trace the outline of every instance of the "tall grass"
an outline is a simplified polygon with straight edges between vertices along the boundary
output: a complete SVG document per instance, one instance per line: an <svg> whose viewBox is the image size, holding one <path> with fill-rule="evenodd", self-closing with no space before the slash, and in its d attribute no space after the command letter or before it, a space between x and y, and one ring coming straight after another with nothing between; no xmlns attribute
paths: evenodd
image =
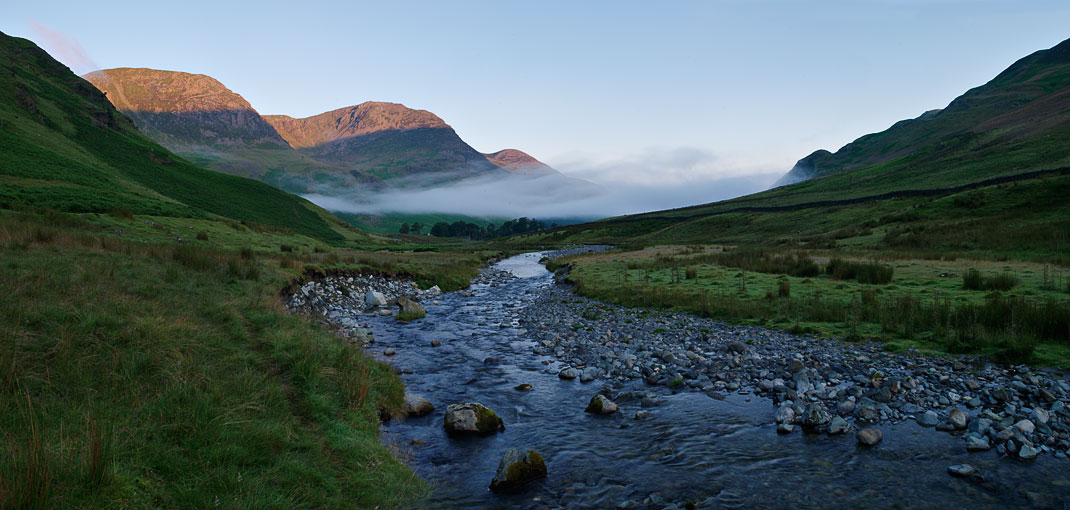
<svg viewBox="0 0 1070 510"><path fill-rule="evenodd" d="M852 261L836 258L832 258L826 266L826 273L830 274L836 280L848 280L852 279L864 284L886 284L892 281L895 269L889 265L871 261L862 262Z"/></svg>
<svg viewBox="0 0 1070 510"><path fill-rule="evenodd" d="M38 420L31 396L24 393L25 408L19 407L20 420L24 429L19 436L9 435L11 431L5 431L4 436L7 443L6 462L0 462L0 508L25 509L47 509L55 478L52 460L47 449Z"/></svg>
<svg viewBox="0 0 1070 510"><path fill-rule="evenodd" d="M112 460L112 448L113 442L110 430L102 425L93 416L87 416L86 420L85 441L85 449L83 457L83 477L92 489L98 488L107 481Z"/></svg>
<svg viewBox="0 0 1070 510"><path fill-rule="evenodd" d="M1016 363L1028 360L1040 340L1070 345L1070 302L1049 299L1005 298L995 293L982 304L954 303L946 298L921 299L910 296L882 298L873 292L864 290L845 299L817 294L801 298L790 298L790 286L777 285L777 299L754 300L732 292L710 292L639 283L590 284L581 280L573 280L576 292L585 296L631 307L673 308L703 316L739 320L760 319L778 321L825 323L842 325L854 337L862 324L878 324L883 332L908 338L924 338L941 343L949 352L971 352L989 355L999 361Z"/></svg>
<svg viewBox="0 0 1070 510"><path fill-rule="evenodd" d="M1 508L212 507L218 500L237 507L404 507L424 486L378 442L380 415L395 415L402 406L404 387L389 367L371 360L315 323L288 314L277 294L294 273L275 267L285 255L219 250L202 243L148 243L112 238L89 229L45 223L46 217L0 213L0 333L0 504ZM40 227L51 230L46 245L33 242Z"/></svg>
<svg viewBox="0 0 1070 510"><path fill-rule="evenodd" d="M1005 272L1000 274L987 277L983 276L981 272L974 269L968 269L963 276L963 290L1005 291L1010 290L1016 286L1018 282L1016 277L1009 273Z"/></svg>

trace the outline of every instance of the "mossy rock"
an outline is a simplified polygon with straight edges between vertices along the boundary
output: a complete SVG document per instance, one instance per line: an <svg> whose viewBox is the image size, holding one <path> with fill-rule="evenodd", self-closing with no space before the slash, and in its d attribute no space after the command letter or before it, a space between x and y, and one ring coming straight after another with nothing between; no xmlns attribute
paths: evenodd
<svg viewBox="0 0 1070 510"><path fill-rule="evenodd" d="M521 489L530 482L547 476L547 469L543 458L536 450L528 450L525 454L516 449L511 449L506 452L490 485L491 491L506 492L513 492Z"/></svg>
<svg viewBox="0 0 1070 510"><path fill-rule="evenodd" d="M479 403L461 403L448 406L445 413L444 427L449 434L458 435L488 435L505 430L503 421L495 412Z"/></svg>
<svg viewBox="0 0 1070 510"><path fill-rule="evenodd" d="M610 414L618 411L618 406L613 402L602 394L597 394L590 400L589 404L585 410L585 412L595 414Z"/></svg>

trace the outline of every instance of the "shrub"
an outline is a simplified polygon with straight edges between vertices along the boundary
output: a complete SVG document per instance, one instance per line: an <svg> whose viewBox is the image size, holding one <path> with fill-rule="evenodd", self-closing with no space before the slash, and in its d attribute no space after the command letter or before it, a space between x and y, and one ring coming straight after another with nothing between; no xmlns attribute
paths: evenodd
<svg viewBox="0 0 1070 510"><path fill-rule="evenodd" d="M215 267L217 262L207 250L199 247L186 244L181 245L177 245L173 248L172 255L173 260L189 268L201 271L205 271Z"/></svg>
<svg viewBox="0 0 1070 510"><path fill-rule="evenodd" d="M244 280L258 280L260 275L259 265L254 262L250 263L243 261L234 259L230 259L228 262L228 274L237 278Z"/></svg>
<svg viewBox="0 0 1070 510"><path fill-rule="evenodd" d="M1013 288L1017 285L1017 280L1012 274L1005 272L1001 274L989 277L985 277L978 271L974 269L968 269L963 276L963 290L1007 291Z"/></svg>
<svg viewBox="0 0 1070 510"><path fill-rule="evenodd" d="M241 259L246 260L255 260L255 252L249 247L242 247L239 251L239 255Z"/></svg>
<svg viewBox="0 0 1070 510"><path fill-rule="evenodd" d="M975 269L968 269L963 276L963 290L983 290L984 279L981 273Z"/></svg>
<svg viewBox="0 0 1070 510"><path fill-rule="evenodd" d="M685 271L685 278L688 279L695 279L697 276L697 270L694 268L687 268Z"/></svg>
<svg viewBox="0 0 1070 510"><path fill-rule="evenodd" d="M202 241L208 241L208 234L205 232L201 231L196 234L196 239Z"/></svg>
<svg viewBox="0 0 1070 510"><path fill-rule="evenodd" d="M280 245L280 251L289 253L294 251L294 247L291 246L287 244L284 244Z"/></svg>
<svg viewBox="0 0 1070 510"><path fill-rule="evenodd" d="M781 280L778 284L778 295L782 298L786 298L790 297L790 281L786 280Z"/></svg>
<svg viewBox="0 0 1070 510"><path fill-rule="evenodd" d="M1005 291L1010 290L1017 285L1017 279L1009 273L1004 273L990 277L985 278L985 284L986 290L994 290Z"/></svg>
<svg viewBox="0 0 1070 510"><path fill-rule="evenodd" d="M826 267L826 273L830 274L835 280L847 280L852 279L864 284L885 284L891 282L895 271L892 266L872 261L858 262L832 258Z"/></svg>

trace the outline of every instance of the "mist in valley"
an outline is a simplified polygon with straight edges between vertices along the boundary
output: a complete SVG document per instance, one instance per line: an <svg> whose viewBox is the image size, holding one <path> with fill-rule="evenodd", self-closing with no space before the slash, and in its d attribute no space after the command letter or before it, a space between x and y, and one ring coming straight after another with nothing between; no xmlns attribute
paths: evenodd
<svg viewBox="0 0 1070 510"><path fill-rule="evenodd" d="M518 175L489 175L461 180L452 184L432 187L411 178L392 189L371 193L354 192L350 189L321 189L304 197L327 210L358 214L410 213L415 214L458 214L480 218L527 217L542 219L564 218L590 220L622 215L669 209L720 201L768 189L784 171L739 171L727 169L730 165L708 152L697 149L682 148L667 150L652 150L616 161L595 162L577 158L555 165L566 173L540 176Z"/></svg>

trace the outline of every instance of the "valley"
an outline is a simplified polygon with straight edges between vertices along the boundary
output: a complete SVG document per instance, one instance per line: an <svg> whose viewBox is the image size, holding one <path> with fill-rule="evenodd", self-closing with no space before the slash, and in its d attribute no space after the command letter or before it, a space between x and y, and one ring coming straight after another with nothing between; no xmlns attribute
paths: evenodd
<svg viewBox="0 0 1070 510"><path fill-rule="evenodd" d="M727 200L598 219L469 213L469 206L502 198L517 209L602 197L604 187L566 174L515 148L481 153L437 114L387 101L365 101L304 118L261 114L244 97L208 75L143 68L111 68L78 75L33 42L0 33L0 336L0 508L233 507L263 508L762 508L895 507L1060 508L1070 503L1070 105L1070 40L1028 55L935 111L800 159L772 189Z"/></svg>

